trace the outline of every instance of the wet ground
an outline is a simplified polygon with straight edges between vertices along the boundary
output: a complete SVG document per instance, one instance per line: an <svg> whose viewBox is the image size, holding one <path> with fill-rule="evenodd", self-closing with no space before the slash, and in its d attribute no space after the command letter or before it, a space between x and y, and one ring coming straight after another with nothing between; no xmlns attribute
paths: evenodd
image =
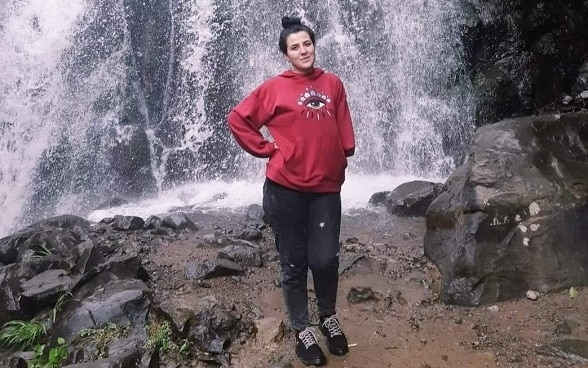
<svg viewBox="0 0 588 368"><path fill-rule="evenodd" d="M579 288L579 297L571 298L568 291L541 296L536 300L523 299L497 303L489 311L488 306L473 308L444 305L438 302L439 275L435 267L423 255L424 218L406 219L375 212L362 212L344 216L341 236L342 258L349 261L361 258L341 275L338 297L338 313L350 344L350 353L343 357L327 356L327 366L335 368L396 367L588 367L588 361L581 362L575 354L563 356L560 350L543 346L553 342L566 340L573 345L573 339L588 340L588 289ZM212 295L237 303L253 303L263 311L258 338L233 348L232 365L241 368L292 367L304 367L293 354L293 339L289 332L282 338L278 333L280 321L286 320L278 278L278 264L270 261L263 268L250 268L245 276L215 279L199 282L186 279L183 271L187 262L216 258L218 249L203 246L204 234L233 227L243 220L236 215L216 217L202 216L196 219L201 231L160 246L152 255L151 268L156 271L156 297L161 303L188 308L205 295ZM377 299L354 303L347 300L350 290L369 286ZM263 246L272 247L271 235L267 231ZM310 281L311 311L315 307Z"/></svg>

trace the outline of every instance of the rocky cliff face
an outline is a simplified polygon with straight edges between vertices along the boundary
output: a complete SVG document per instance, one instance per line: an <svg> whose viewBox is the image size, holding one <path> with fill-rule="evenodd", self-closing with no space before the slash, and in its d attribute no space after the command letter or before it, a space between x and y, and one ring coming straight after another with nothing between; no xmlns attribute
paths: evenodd
<svg viewBox="0 0 588 368"><path fill-rule="evenodd" d="M569 101L562 105L565 95L576 96L588 88L588 1L565 0L556 2L547 1L501 0L463 0L463 17L461 21L467 66L474 85L476 105L476 122L477 126L495 122L506 117L529 115L539 111L568 109Z"/></svg>

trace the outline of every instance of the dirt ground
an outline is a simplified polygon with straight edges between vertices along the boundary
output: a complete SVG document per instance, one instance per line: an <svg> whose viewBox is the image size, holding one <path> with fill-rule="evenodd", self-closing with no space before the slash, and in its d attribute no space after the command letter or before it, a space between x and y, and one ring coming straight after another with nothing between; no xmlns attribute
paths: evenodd
<svg viewBox="0 0 588 368"><path fill-rule="evenodd" d="M541 346L565 338L588 340L588 289L579 287L579 297L570 298L568 291L539 296L538 300L522 299L497 303L490 311L487 306L474 308L445 305L438 302L439 275L436 269L423 255L424 218L406 219L375 212L361 212L344 216L341 237L343 258L366 255L341 275L338 296L338 313L350 345L350 353L343 357L329 355L321 334L317 334L327 356L327 366L333 368L400 367L404 368L461 367L588 367L588 362L537 353ZM235 303L244 302L253 303L263 311L263 319L259 321L257 339L232 348L231 366L241 368L304 367L293 354L293 337L288 331L282 339L277 332L281 321L286 321L276 262L269 262L261 268L249 268L245 276L214 279L198 282L186 279L184 268L187 262L216 258L218 249L203 246L204 234L236 226L242 220L238 218L210 219L196 221L201 230L160 246L152 254L150 269L156 271L155 295L159 302L181 307L193 305L204 295L213 295ZM348 301L350 289L369 286L378 299L354 303ZM272 247L271 233L267 232L262 246ZM312 284L309 280L311 311L314 305ZM313 322L317 320L316 313L311 313Z"/></svg>

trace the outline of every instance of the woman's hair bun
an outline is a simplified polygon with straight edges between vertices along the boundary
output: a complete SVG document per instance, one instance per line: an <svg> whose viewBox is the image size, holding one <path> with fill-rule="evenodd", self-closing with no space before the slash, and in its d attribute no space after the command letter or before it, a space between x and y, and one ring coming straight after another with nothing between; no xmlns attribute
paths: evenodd
<svg viewBox="0 0 588 368"><path fill-rule="evenodd" d="M300 18L284 16L281 21L283 28L286 29L290 27L298 25L302 25L301 20Z"/></svg>

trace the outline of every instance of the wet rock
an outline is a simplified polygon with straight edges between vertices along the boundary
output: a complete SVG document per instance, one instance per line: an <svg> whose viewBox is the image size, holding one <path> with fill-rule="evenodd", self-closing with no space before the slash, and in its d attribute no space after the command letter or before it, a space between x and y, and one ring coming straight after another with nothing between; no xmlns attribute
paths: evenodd
<svg viewBox="0 0 588 368"><path fill-rule="evenodd" d="M142 228L144 224L144 220L142 218L135 216L127 216L115 215L112 225L115 230L128 231L138 230Z"/></svg>
<svg viewBox="0 0 588 368"><path fill-rule="evenodd" d="M7 356L7 354L5 354L5 356L0 357L0 367L5 368L28 368L27 360L24 358L15 354L11 356Z"/></svg>
<svg viewBox="0 0 588 368"><path fill-rule="evenodd" d="M255 247L234 245L229 245L219 251L218 258L222 259L226 259L237 263L243 266L262 267L263 264L262 253L259 247Z"/></svg>
<svg viewBox="0 0 588 368"><path fill-rule="evenodd" d="M141 351L137 350L137 351L130 352L125 354L113 356L103 359L101 359L89 362L74 364L63 366L63 368L130 368L135 368L140 366L141 360Z"/></svg>
<svg viewBox="0 0 588 368"><path fill-rule="evenodd" d="M237 263L224 259L217 259L213 260L209 260L200 264L190 263L186 266L185 271L186 277L190 279L207 279L226 276L236 276L244 274L245 270L242 266Z"/></svg>
<svg viewBox="0 0 588 368"><path fill-rule="evenodd" d="M170 228L174 230L182 230L187 229L197 231L198 229L197 225L184 213L182 212L176 212L172 214L163 218L162 221L162 226Z"/></svg>
<svg viewBox="0 0 588 368"><path fill-rule="evenodd" d="M8 236L0 239L0 262L7 265L15 262L18 254L18 244L22 240L14 236Z"/></svg>
<svg viewBox="0 0 588 368"><path fill-rule="evenodd" d="M368 202L369 205L376 207L385 207L386 203L387 200L391 192L392 191L384 191L380 192L373 193Z"/></svg>
<svg viewBox="0 0 588 368"><path fill-rule="evenodd" d="M92 269L103 263L105 259L99 249L94 245L92 241L88 240L77 246L79 255L76 264L76 272L83 274Z"/></svg>
<svg viewBox="0 0 588 368"><path fill-rule="evenodd" d="M185 337L194 342L196 347L203 351L216 355L221 355L230 344L239 340L240 338L250 336L254 333L255 327L252 321L246 320L235 311L233 306L220 301L213 297L204 297L192 311L193 316L187 321L182 330Z"/></svg>
<svg viewBox="0 0 588 368"><path fill-rule="evenodd" d="M63 293L69 291L76 282L78 277L71 277L66 270L48 270L37 275L31 279L25 282L21 286L21 294L24 299L24 302L33 306L38 310L43 307L53 305Z"/></svg>
<svg viewBox="0 0 588 368"><path fill-rule="evenodd" d="M76 291L54 327L54 334L62 336L69 342L84 328L97 328L109 323L120 325L129 325L138 330L143 330L147 319L147 315L151 302L149 296L150 290L141 280L125 280L115 279L110 281L102 280L94 280L99 287L88 287Z"/></svg>
<svg viewBox="0 0 588 368"><path fill-rule="evenodd" d="M263 235L260 229L256 227L252 226L247 226L242 228L238 231L237 238L242 239L248 241L259 241L262 239Z"/></svg>
<svg viewBox="0 0 588 368"><path fill-rule="evenodd" d="M347 299L349 303L356 304L372 300L376 300L378 299L376 295L370 287L352 287L347 295Z"/></svg>
<svg viewBox="0 0 588 368"><path fill-rule="evenodd" d="M262 206L257 204L253 204L249 206L248 205L246 212L246 221L249 223L257 225L263 225L265 222L265 218L264 220L265 213Z"/></svg>
<svg viewBox="0 0 588 368"><path fill-rule="evenodd" d="M400 185L387 195L385 200L385 204L388 212L400 216L413 217L424 216L428 207L441 191L442 184L424 181L411 181Z"/></svg>
<svg viewBox="0 0 588 368"><path fill-rule="evenodd" d="M0 267L0 326L11 320L24 318L26 316L30 316L32 312L29 306L23 302L20 296L20 286L23 279L25 280L34 277L35 273L31 268L21 264L11 264L11 265Z"/></svg>
<svg viewBox="0 0 588 368"><path fill-rule="evenodd" d="M152 215L148 217L143 226L146 229L150 230L160 228L162 225L162 219L157 216L153 215Z"/></svg>

